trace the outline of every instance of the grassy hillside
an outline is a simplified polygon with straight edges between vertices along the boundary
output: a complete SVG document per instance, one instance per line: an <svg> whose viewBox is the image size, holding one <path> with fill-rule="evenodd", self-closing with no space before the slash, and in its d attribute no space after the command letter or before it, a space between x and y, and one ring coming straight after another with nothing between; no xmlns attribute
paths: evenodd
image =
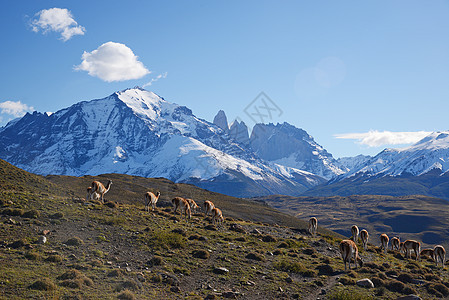
<svg viewBox="0 0 449 300"><path fill-rule="evenodd" d="M406 259L396 252L381 254L375 246L370 245L367 251L360 250L366 266L355 271L343 272L343 264L337 250L340 236L322 228L316 238L305 234L304 222L253 201L247 201L204 191L189 185L178 185L164 179L149 179L112 174L99 177L103 182L110 177L114 182L105 204L84 201L84 192L92 177L81 178L54 176L43 178L14 169L18 176L29 176L30 181L41 181L42 186L24 185L22 191L9 192L8 201L2 201L0 209L0 299L272 299L276 298L313 299L394 299L401 295L416 293L427 299L449 295L447 266L442 270L426 259L416 263ZM199 202L210 199L223 209L226 220L222 226L215 227L201 214L195 214L190 221L173 215L171 208L165 206L173 194L192 197ZM155 189L162 192L161 206L154 212L144 212L142 199L143 191ZM377 287L368 289L355 285L356 280L370 277ZM45 235L47 239L46 244L38 242Z"/></svg>
<svg viewBox="0 0 449 300"><path fill-rule="evenodd" d="M375 243L380 244L378 237L381 233L386 233L390 236L399 236L401 240L410 239L416 239L424 242L427 246L441 244L449 248L449 201L425 196L408 196L398 197L374 195L356 195L345 197L336 196L332 197L295 197L274 195L266 197L257 198L257 200L265 202L280 210L304 219L314 216L318 218L320 224L327 228L340 233L346 236L350 236L350 229L353 224L357 224L361 228L365 228L370 232Z"/></svg>

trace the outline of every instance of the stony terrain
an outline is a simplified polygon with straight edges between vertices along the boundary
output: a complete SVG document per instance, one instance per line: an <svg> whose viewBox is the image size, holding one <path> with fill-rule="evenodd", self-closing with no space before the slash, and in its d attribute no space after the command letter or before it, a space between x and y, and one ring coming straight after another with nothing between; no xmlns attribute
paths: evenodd
<svg viewBox="0 0 449 300"><path fill-rule="evenodd" d="M426 299L449 296L447 266L436 268L433 262L427 259L416 262L404 258L397 252L381 253L376 246L370 245L367 251L360 250L365 267L346 272L337 250L342 236L320 227L317 238L307 235L305 222L255 202L229 197L199 189L193 186L175 184L165 179L153 179L111 174L97 178L104 182L110 177L114 182L104 204L96 201L85 201L84 190L94 178L60 177L42 177L27 173L4 162L0 162L0 299L264 299L394 299L405 294L417 294ZM202 213L195 213L189 221L173 213L168 201L174 194L192 197L200 203L209 198L223 210L226 219L223 225L214 227ZM162 193L158 209L154 212L145 212L140 189L152 190L151 185ZM364 288L357 285L356 280L370 278L376 287Z"/></svg>

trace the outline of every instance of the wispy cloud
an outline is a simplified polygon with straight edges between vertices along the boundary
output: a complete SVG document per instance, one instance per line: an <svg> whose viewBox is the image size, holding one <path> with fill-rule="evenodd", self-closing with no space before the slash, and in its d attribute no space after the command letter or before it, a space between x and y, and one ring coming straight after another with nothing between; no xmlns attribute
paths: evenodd
<svg viewBox="0 0 449 300"><path fill-rule="evenodd" d="M25 104L24 104L19 101L16 102L12 101L6 101L0 103L0 112L3 114L11 115L15 117L19 117L23 116L26 112L29 112L34 111L34 108Z"/></svg>
<svg viewBox="0 0 449 300"><path fill-rule="evenodd" d="M61 34L61 40L66 41L70 39L75 35L84 35L85 29L84 27L79 25L74 19L71 13L68 9L62 8L51 8L42 10L35 14L34 18L30 22L31 27L34 32L42 31L43 33L47 33L53 31Z"/></svg>
<svg viewBox="0 0 449 300"><path fill-rule="evenodd" d="M148 83L144 84L143 87L144 88L148 86L150 86L155 82L162 78L166 78L168 74L166 71L165 73L161 74L160 74L156 77L151 79Z"/></svg>
<svg viewBox="0 0 449 300"><path fill-rule="evenodd" d="M75 70L87 71L89 75L99 78L106 82L121 81L141 78L151 72L147 69L130 48L123 44L114 42L107 42L91 52L84 52L82 56L82 64L75 66Z"/></svg>
<svg viewBox="0 0 449 300"><path fill-rule="evenodd" d="M335 134L334 137L340 139L350 139L357 140L357 143L371 147L378 147L388 145L412 144L417 142L431 133L426 131L408 132L400 132L382 131L372 130L365 133L357 133Z"/></svg>

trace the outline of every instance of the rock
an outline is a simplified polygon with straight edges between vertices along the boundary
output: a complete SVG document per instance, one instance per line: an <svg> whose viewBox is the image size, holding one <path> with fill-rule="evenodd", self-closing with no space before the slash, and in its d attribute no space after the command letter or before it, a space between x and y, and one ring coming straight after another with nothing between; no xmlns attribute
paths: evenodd
<svg viewBox="0 0 449 300"><path fill-rule="evenodd" d="M419 297L419 296L411 294L411 295L402 296L397 298L397 300L419 300L423 299Z"/></svg>
<svg viewBox="0 0 449 300"><path fill-rule="evenodd" d="M130 267L126 267L125 269L127 272L131 272L131 268Z"/></svg>
<svg viewBox="0 0 449 300"><path fill-rule="evenodd" d="M169 289L173 292L178 293L182 290L177 286L174 286Z"/></svg>
<svg viewBox="0 0 449 300"><path fill-rule="evenodd" d="M242 233L246 233L246 231L241 225L237 224L231 224L229 229L236 232Z"/></svg>
<svg viewBox="0 0 449 300"><path fill-rule="evenodd" d="M240 121L236 120L231 124L229 131L229 133L230 137L241 143L245 145L249 144L250 140L249 135L248 128L244 122L243 121L239 122Z"/></svg>
<svg viewBox="0 0 449 300"><path fill-rule="evenodd" d="M47 235L50 234L50 230L43 230L41 234L43 235Z"/></svg>
<svg viewBox="0 0 449 300"><path fill-rule="evenodd" d="M219 110L219 111L215 117L214 118L213 123L225 131L225 133L228 133L229 131L229 127L226 115L224 111L223 110Z"/></svg>
<svg viewBox="0 0 449 300"><path fill-rule="evenodd" d="M146 280L145 276L142 272L138 272L140 273L137 273L137 279L141 282L146 282Z"/></svg>
<svg viewBox="0 0 449 300"><path fill-rule="evenodd" d="M254 234L261 235L262 234L261 231L260 231L256 228L254 229L253 229L251 233Z"/></svg>
<svg viewBox="0 0 449 300"><path fill-rule="evenodd" d="M418 279L413 279L412 278L411 283L421 285L426 283L426 281Z"/></svg>
<svg viewBox="0 0 449 300"><path fill-rule="evenodd" d="M216 274L225 274L229 272L230 271L226 268L222 267L217 267L219 268L216 268L212 271Z"/></svg>
<svg viewBox="0 0 449 300"><path fill-rule="evenodd" d="M5 220L5 224L9 224L14 225L16 224L16 221L14 219L10 218L6 221Z"/></svg>
<svg viewBox="0 0 449 300"><path fill-rule="evenodd" d="M355 283L359 286L369 288L374 288L374 284L373 283L370 279L366 278L359 280Z"/></svg>
<svg viewBox="0 0 449 300"><path fill-rule="evenodd" d="M45 244L47 242L47 238L44 236L40 236L38 239L38 244Z"/></svg>
<svg viewBox="0 0 449 300"><path fill-rule="evenodd" d="M236 299L237 297L240 293L239 292L229 291L225 291L227 292L223 292L222 295L225 298L229 298Z"/></svg>

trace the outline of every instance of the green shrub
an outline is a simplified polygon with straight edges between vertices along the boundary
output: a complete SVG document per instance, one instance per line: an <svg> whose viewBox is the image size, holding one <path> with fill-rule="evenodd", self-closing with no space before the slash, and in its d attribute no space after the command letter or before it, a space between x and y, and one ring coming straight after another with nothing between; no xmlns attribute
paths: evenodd
<svg viewBox="0 0 449 300"><path fill-rule="evenodd" d="M123 272L119 269L115 269L111 271L106 275L109 277L121 277L123 276Z"/></svg>
<svg viewBox="0 0 449 300"><path fill-rule="evenodd" d="M269 235L265 235L262 237L262 241L265 242L276 242L277 240L274 236L267 234Z"/></svg>
<svg viewBox="0 0 449 300"><path fill-rule="evenodd" d="M133 290L137 290L139 289L139 285L133 280L127 280L123 282L122 282L118 288L116 289L121 290L126 290L124 289Z"/></svg>
<svg viewBox="0 0 449 300"><path fill-rule="evenodd" d="M79 280L68 279L59 283L59 285L70 288L75 289L81 289L82 287L82 282Z"/></svg>
<svg viewBox="0 0 449 300"><path fill-rule="evenodd" d="M84 274L78 270L74 269L70 269L58 277L56 278L60 280L73 279L80 278L84 276Z"/></svg>
<svg viewBox="0 0 449 300"><path fill-rule="evenodd" d="M72 237L74 238L71 238L65 242L66 245L73 246L79 246L84 244L83 240L81 238L77 237Z"/></svg>
<svg viewBox="0 0 449 300"><path fill-rule="evenodd" d="M25 253L25 258L29 259L30 260L40 260L41 258L40 254L36 252L30 252L32 251Z"/></svg>
<svg viewBox="0 0 449 300"><path fill-rule="evenodd" d="M178 234L170 232L165 232L163 231L156 234L152 237L149 240L149 244L151 244L156 248L162 249L185 248L187 244L186 238Z"/></svg>
<svg viewBox="0 0 449 300"><path fill-rule="evenodd" d="M64 217L64 214L61 212L57 212L51 215L49 215L49 218L52 219L60 219Z"/></svg>
<svg viewBox="0 0 449 300"><path fill-rule="evenodd" d="M30 289L40 290L45 291L49 291L54 290L56 286L55 285L51 280L47 278L43 278L34 282L34 283L29 286Z"/></svg>
<svg viewBox="0 0 449 300"><path fill-rule="evenodd" d="M34 210L27 211L24 213L23 213L22 217L26 218L30 218L35 219L40 217L40 215L39 211L32 209Z"/></svg>
<svg viewBox="0 0 449 300"><path fill-rule="evenodd" d="M339 280L339 282L346 286L347 285L355 285L356 283L356 281L352 278L345 277L341 277Z"/></svg>
<svg viewBox="0 0 449 300"><path fill-rule="evenodd" d="M445 296L445 297L449 295L449 289L444 285L440 283L436 284L434 284L430 286L439 292L444 296Z"/></svg>
<svg viewBox="0 0 449 300"><path fill-rule="evenodd" d="M21 216L25 213L24 212L22 209L18 209L6 208L1 211L2 216L3 215L16 216Z"/></svg>
<svg viewBox="0 0 449 300"><path fill-rule="evenodd" d="M401 282L397 280L392 280L388 282L385 285L387 289L393 292L400 292L400 293L404 290L405 286L404 283Z"/></svg>
<svg viewBox="0 0 449 300"><path fill-rule="evenodd" d="M298 262L292 262L284 260L275 263L274 266L277 269L281 271L300 274L306 277L315 277L316 275L316 271L311 270L307 269L304 265Z"/></svg>
<svg viewBox="0 0 449 300"><path fill-rule="evenodd" d="M126 289L122 291L122 292L118 294L117 298L121 300L135 300L136 298L134 294L129 290Z"/></svg>
<svg viewBox="0 0 449 300"><path fill-rule="evenodd" d="M371 297L370 297L365 294L363 294L353 290L340 290L330 294L329 297L330 300L362 300L371 299Z"/></svg>
<svg viewBox="0 0 449 300"><path fill-rule="evenodd" d="M62 262L63 260L62 256L55 254L51 255L46 258L46 261L58 263Z"/></svg>
<svg viewBox="0 0 449 300"><path fill-rule="evenodd" d="M265 257L261 254L252 252L252 253L247 254L246 257L248 259L250 259L258 261L264 261L265 259Z"/></svg>
<svg viewBox="0 0 449 300"><path fill-rule="evenodd" d="M147 263L149 266L159 266L163 264L163 258L159 256L154 256L154 257L150 259Z"/></svg>
<svg viewBox="0 0 449 300"><path fill-rule="evenodd" d="M210 257L210 253L206 250L196 250L192 251L192 256L196 258L207 259Z"/></svg>

